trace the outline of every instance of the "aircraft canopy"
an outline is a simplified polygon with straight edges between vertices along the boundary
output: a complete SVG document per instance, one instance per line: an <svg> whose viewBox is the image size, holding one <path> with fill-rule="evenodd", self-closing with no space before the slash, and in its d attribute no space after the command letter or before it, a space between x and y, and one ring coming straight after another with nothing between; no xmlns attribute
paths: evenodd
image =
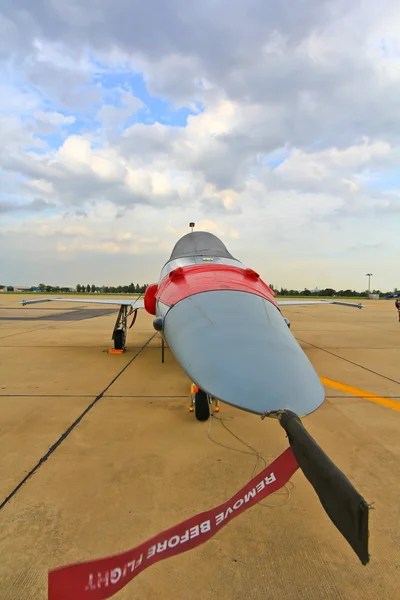
<svg viewBox="0 0 400 600"><path fill-rule="evenodd" d="M181 258L197 256L227 258L235 260L235 259L229 252L226 247L220 239L214 235L208 232L196 231L187 234L177 241L170 256L170 260Z"/></svg>

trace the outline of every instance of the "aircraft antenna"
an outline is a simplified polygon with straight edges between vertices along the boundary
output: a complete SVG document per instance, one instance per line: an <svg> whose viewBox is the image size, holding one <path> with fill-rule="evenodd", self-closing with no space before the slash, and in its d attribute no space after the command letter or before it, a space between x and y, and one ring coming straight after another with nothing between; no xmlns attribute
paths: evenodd
<svg viewBox="0 0 400 600"><path fill-rule="evenodd" d="M192 233L195 226L195 223L194 222L190 222L189 225L190 229L191 227L191 231Z"/></svg>

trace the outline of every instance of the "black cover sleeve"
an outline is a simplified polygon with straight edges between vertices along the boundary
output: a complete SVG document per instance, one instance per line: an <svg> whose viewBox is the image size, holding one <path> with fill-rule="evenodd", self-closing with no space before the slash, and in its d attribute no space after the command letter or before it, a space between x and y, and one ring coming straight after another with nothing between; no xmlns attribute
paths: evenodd
<svg viewBox="0 0 400 600"><path fill-rule="evenodd" d="M369 506L347 478L323 451L304 427L299 417L293 412L286 410L279 415L279 422L286 432L294 455L304 474L315 490L328 516L356 553L364 566L369 562L368 542L369 538L368 527Z"/></svg>

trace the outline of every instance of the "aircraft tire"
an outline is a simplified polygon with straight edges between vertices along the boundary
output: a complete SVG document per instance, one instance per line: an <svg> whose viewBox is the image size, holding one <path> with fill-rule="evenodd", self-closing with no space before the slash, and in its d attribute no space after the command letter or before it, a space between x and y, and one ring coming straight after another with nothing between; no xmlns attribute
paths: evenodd
<svg viewBox="0 0 400 600"><path fill-rule="evenodd" d="M194 404L194 409L195 415L197 420L202 421L207 421L210 416L210 407L209 400L207 394L203 390L199 390L195 395Z"/></svg>
<svg viewBox="0 0 400 600"><path fill-rule="evenodd" d="M123 330L116 330L114 336L114 346L115 350L123 350L125 345L124 334Z"/></svg>

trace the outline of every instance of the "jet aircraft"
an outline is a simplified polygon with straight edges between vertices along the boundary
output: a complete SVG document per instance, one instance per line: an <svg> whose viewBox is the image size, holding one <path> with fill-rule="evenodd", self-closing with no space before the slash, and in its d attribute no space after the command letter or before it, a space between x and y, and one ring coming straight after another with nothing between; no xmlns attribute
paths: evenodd
<svg viewBox="0 0 400 600"><path fill-rule="evenodd" d="M143 298L123 299L95 299L59 297L22 301L23 305L52 301L114 305L120 308L113 332L114 348L121 351L125 349L129 316L133 315L133 323L140 308L154 316L153 327L160 333L185 373L195 385L194 401L195 415L198 420L207 420L210 415L210 404L213 398L252 413L272 416L282 408L304 416L316 410L325 400L324 388L314 368L291 332L289 320L282 315L281 306L334 304L360 308L364 305L334 300L277 300L273 291L258 274L232 255L218 237L206 231L193 231L194 223L190 223L191 231L176 242L169 258L162 268L158 282L147 287Z"/></svg>
<svg viewBox="0 0 400 600"><path fill-rule="evenodd" d="M114 348L121 351L125 348L128 317L133 314L133 323L141 307L154 316L153 326L162 336L162 343L166 342L179 364L195 386L194 405L196 419L204 421L210 417L210 404L213 399L218 399L237 408L266 417L276 418L285 431L295 460L316 492L326 513L351 546L364 566L369 562L368 539L369 505L305 429L299 417L315 411L325 400L324 388L311 363L290 331L290 322L282 315L281 306L338 304L362 309L362 304L347 303L334 300L277 300L273 291L256 272L231 255L221 240L209 232L193 231L194 223L190 223L192 231L178 240L168 260L163 267L158 282L147 287L143 299L81 299L60 297L23 301L24 305L48 301L55 301L115 305L120 307L113 333Z"/></svg>

